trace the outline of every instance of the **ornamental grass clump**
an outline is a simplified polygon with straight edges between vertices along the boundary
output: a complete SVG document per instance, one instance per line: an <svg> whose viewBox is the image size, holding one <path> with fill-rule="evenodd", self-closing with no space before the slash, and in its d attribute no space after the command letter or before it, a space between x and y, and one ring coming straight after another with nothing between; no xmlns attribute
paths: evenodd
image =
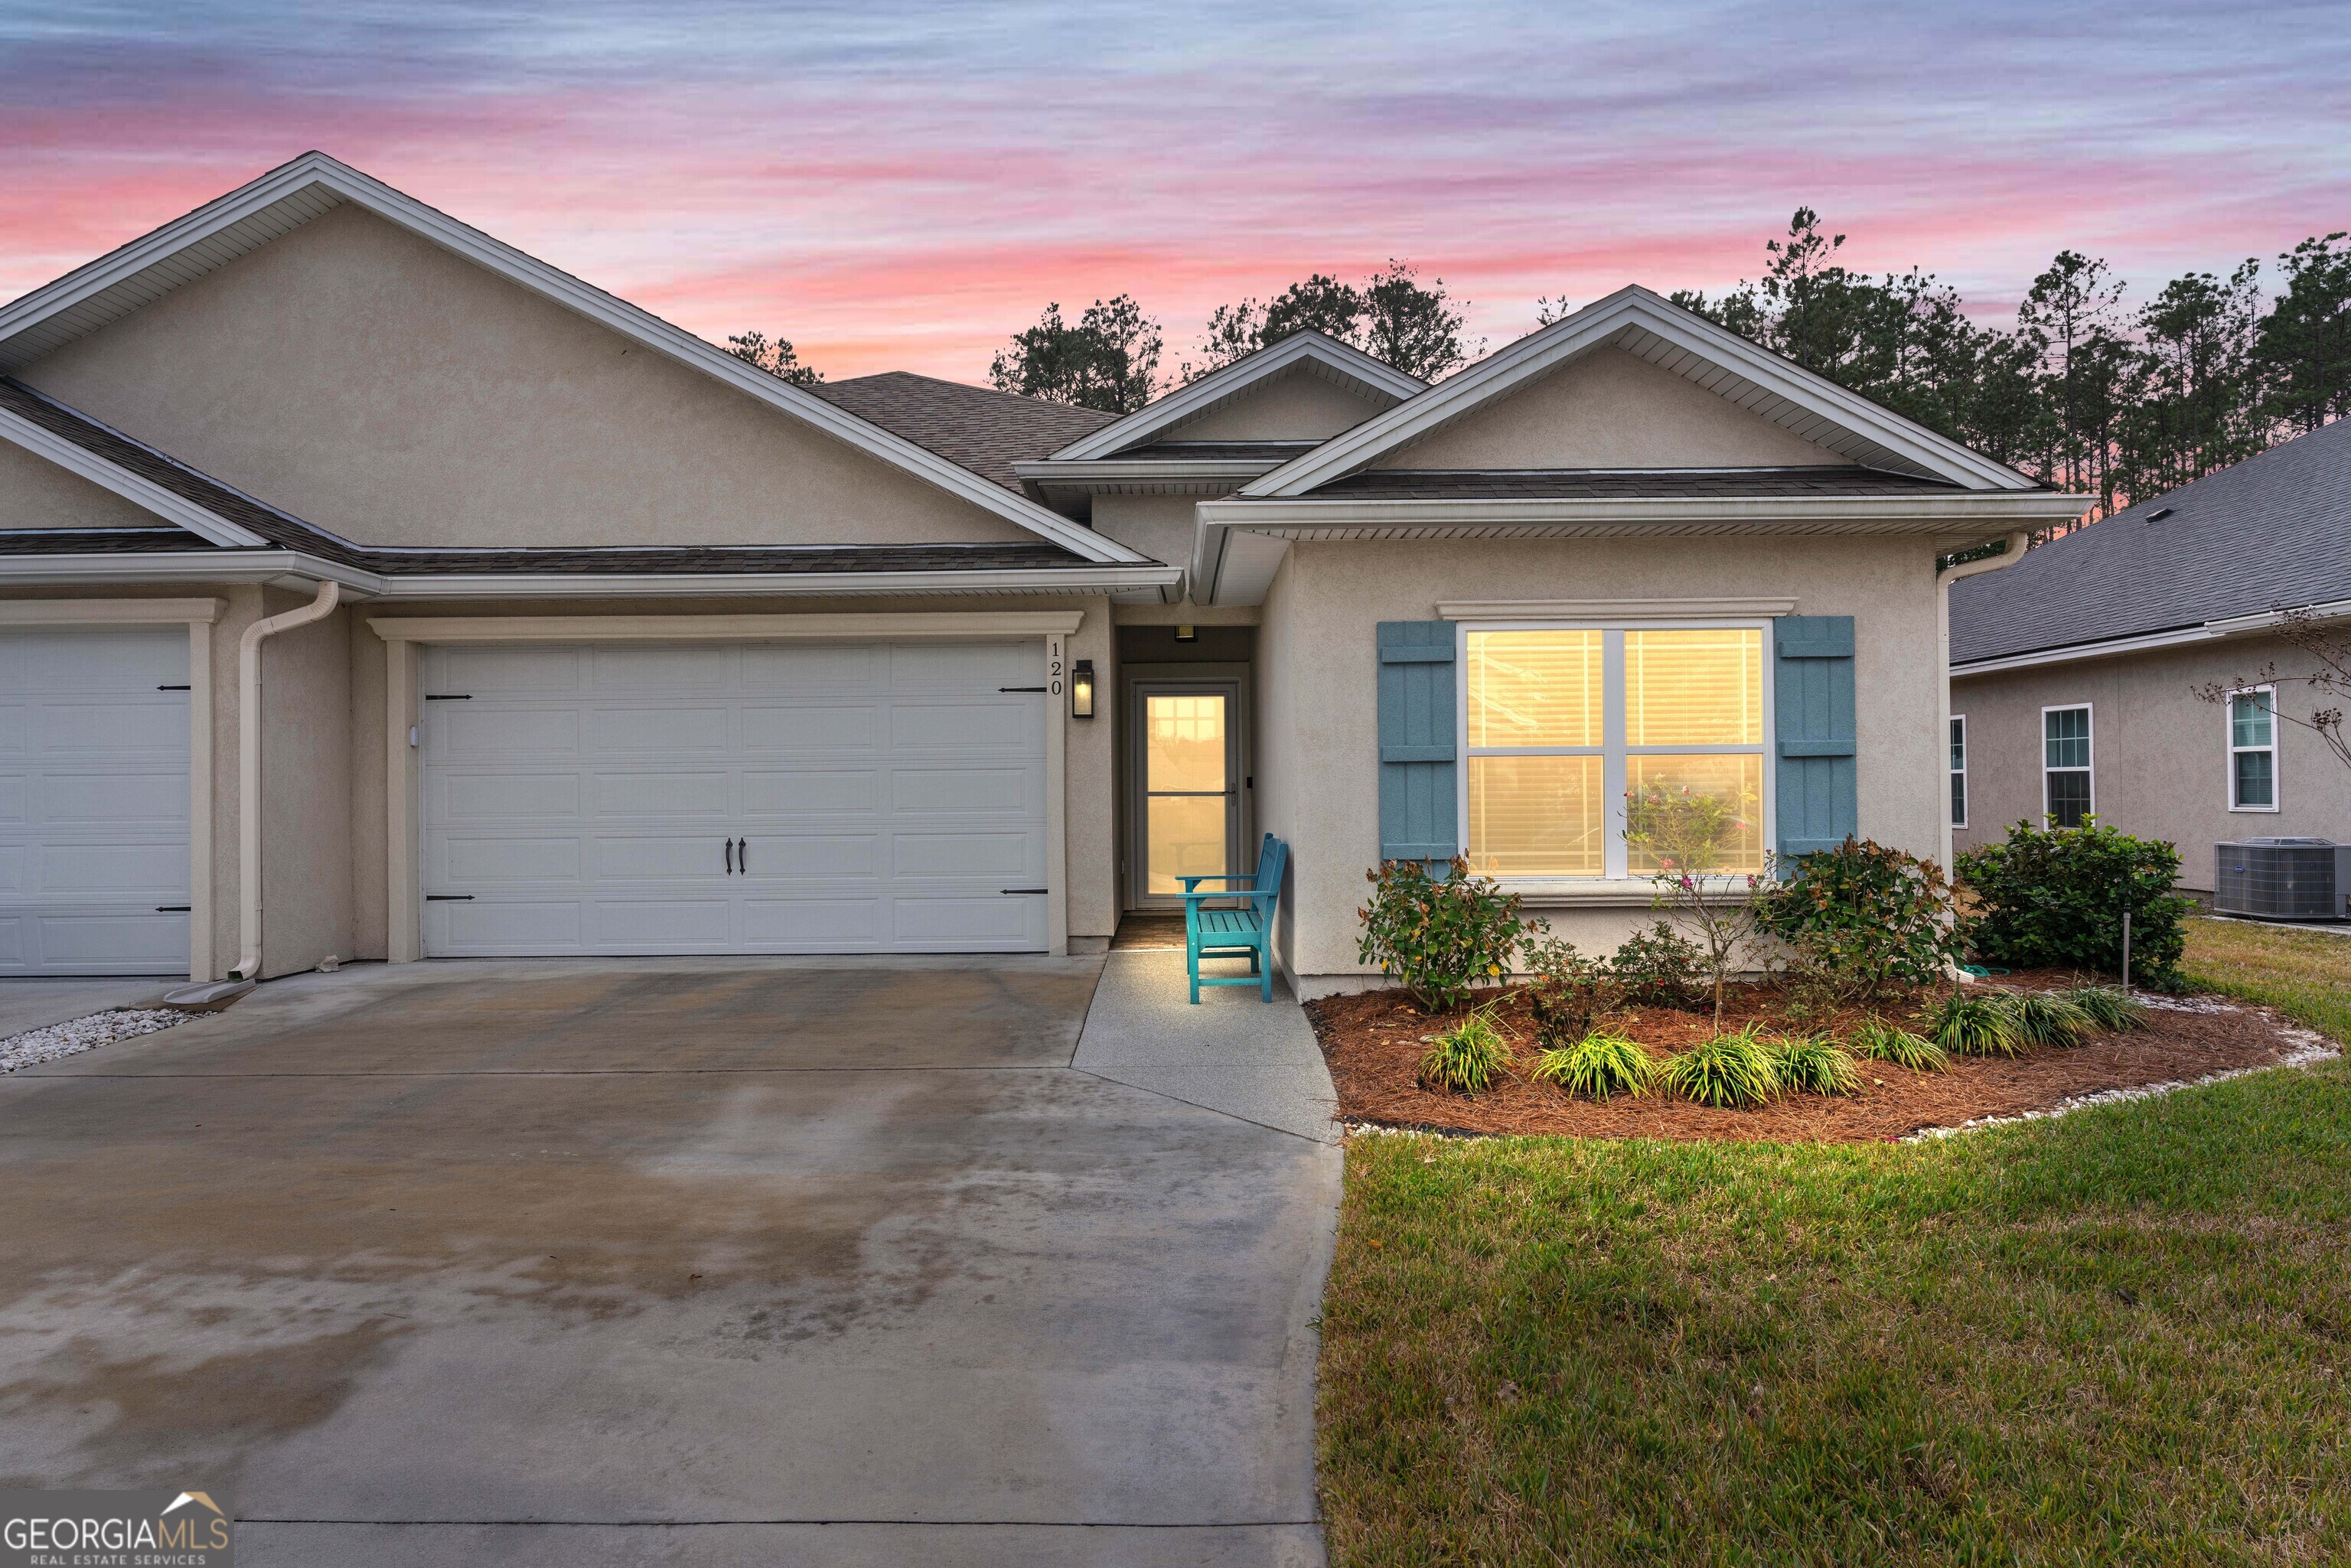
<svg viewBox="0 0 2351 1568"><path fill-rule="evenodd" d="M1456 1027L1435 1037L1419 1064L1418 1082L1422 1087L1440 1092L1474 1095L1489 1088L1503 1075L1511 1057L1510 1043L1493 1019L1493 1003L1471 1009Z"/></svg>
<svg viewBox="0 0 2351 1568"><path fill-rule="evenodd" d="M1777 1054L1752 1023L1736 1032L1718 1035L1670 1058L1659 1071L1658 1081L1666 1089L1698 1104L1714 1108L1744 1108L1767 1102L1780 1088Z"/></svg>
<svg viewBox="0 0 2351 1568"><path fill-rule="evenodd" d="M1774 1065L1780 1086L1790 1091L1834 1096L1848 1095L1858 1091L1861 1077L1852 1056L1834 1042L1820 1037L1797 1037L1780 1040L1774 1047Z"/></svg>
<svg viewBox="0 0 2351 1568"><path fill-rule="evenodd" d="M2147 1007L2117 987L2094 986L2078 987L2057 994L2066 998L2090 1017L2100 1030L2119 1032L2144 1027Z"/></svg>
<svg viewBox="0 0 2351 1568"><path fill-rule="evenodd" d="M2093 1015L2064 993L2012 993L2001 998L2017 1033L2028 1046L2066 1047L2079 1044L2099 1030Z"/></svg>
<svg viewBox="0 0 2351 1568"><path fill-rule="evenodd" d="M1658 1073L1657 1066L1638 1043L1621 1034L1596 1031L1571 1046L1543 1051L1530 1076L1554 1084L1565 1092L1604 1102L1619 1092L1631 1097L1643 1096Z"/></svg>
<svg viewBox="0 0 2351 1568"><path fill-rule="evenodd" d="M1945 998L1929 1016L1929 1038L1945 1051L1956 1055L2015 1057L2026 1045L2010 1009L1999 998L1954 994Z"/></svg>
<svg viewBox="0 0 2351 1568"><path fill-rule="evenodd" d="M1934 1041L1874 1016L1853 1031L1847 1045L1857 1058L1887 1063L1917 1073L1939 1072L1948 1070L1949 1054Z"/></svg>

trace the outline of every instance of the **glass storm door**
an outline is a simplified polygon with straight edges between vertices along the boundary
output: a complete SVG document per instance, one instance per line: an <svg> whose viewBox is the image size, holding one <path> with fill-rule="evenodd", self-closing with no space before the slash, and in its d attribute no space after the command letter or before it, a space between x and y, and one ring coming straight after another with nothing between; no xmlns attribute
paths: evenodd
<svg viewBox="0 0 2351 1568"><path fill-rule="evenodd" d="M1232 871L1239 834L1240 763L1238 683L1188 682L1178 684L1138 684L1135 690L1139 796L1137 850L1142 865L1138 902L1179 907L1184 876L1221 875Z"/></svg>

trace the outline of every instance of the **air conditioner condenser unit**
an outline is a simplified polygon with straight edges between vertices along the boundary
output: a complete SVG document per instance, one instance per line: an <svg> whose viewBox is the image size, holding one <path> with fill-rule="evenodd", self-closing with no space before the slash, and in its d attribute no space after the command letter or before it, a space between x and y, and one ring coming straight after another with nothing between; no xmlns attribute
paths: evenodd
<svg viewBox="0 0 2351 1568"><path fill-rule="evenodd" d="M2215 905L2217 912L2273 919L2321 920L2345 918L2347 895L2351 895L2351 846L2319 838L2268 837L2216 844Z"/></svg>

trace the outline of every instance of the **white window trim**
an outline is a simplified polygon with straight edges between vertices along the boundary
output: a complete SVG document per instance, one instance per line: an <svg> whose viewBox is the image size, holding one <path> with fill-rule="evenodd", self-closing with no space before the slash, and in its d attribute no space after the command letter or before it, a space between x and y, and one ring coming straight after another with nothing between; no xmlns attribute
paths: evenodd
<svg viewBox="0 0 2351 1568"><path fill-rule="evenodd" d="M1970 776L1970 756L1966 714L1955 713L1949 716L1949 724L1958 727L1959 755L1958 767L1947 767L1946 810L1949 811L1949 778L1956 778L1959 782L1963 810L1949 824L1954 831L1967 831L1970 825L1968 813L1973 804ZM1945 739L1947 762L1951 738L1948 725Z"/></svg>
<svg viewBox="0 0 2351 1568"><path fill-rule="evenodd" d="M1598 747L1477 747L1480 755L1599 754L1604 758L1603 789L1606 805L1604 874L1599 876L1516 876L1497 879L1501 887L1541 902L1552 897L1618 903L1631 896L1646 903L1653 888L1650 876L1630 871L1625 830L1626 758L1635 753L1680 755L1757 755L1762 759L1761 810L1765 853L1776 852L1776 722L1772 628L1770 619L1629 619L1557 618L1455 622L1457 843L1468 853L1469 831L1467 642L1471 632L1529 631L1597 631L1603 632L1603 741ZM1694 745L1630 747L1625 743L1624 632L1636 630L1737 630L1759 632L1762 640L1762 741L1758 745ZM1743 888L1745 873L1716 878L1725 890Z"/></svg>
<svg viewBox="0 0 2351 1568"><path fill-rule="evenodd" d="M2228 810L2233 813L2276 814L2282 810L2281 749L2278 737L2274 685L2261 684L2230 690L2227 700L2221 705L2224 722L2224 751L2227 758L2224 794ZM2240 747L2235 744L2233 723L2234 698L2259 693L2269 695L2271 721L2269 744L2264 747ZM2271 758L2271 804L2264 806L2240 805L2236 799L2236 758L2241 753L2266 751Z"/></svg>
<svg viewBox="0 0 2351 1568"><path fill-rule="evenodd" d="M2089 790L2089 806L2086 815L2096 815L2095 775L2095 727L2093 703L2084 702L2043 706L2041 710L2042 725L2036 742L2042 752L2040 769L2043 779L2043 819L2044 828L2054 823L2049 782L2051 773L2081 771L2086 773ZM2048 765L2046 717L2052 712L2082 711L2087 717L2088 763L2084 768L2053 768Z"/></svg>

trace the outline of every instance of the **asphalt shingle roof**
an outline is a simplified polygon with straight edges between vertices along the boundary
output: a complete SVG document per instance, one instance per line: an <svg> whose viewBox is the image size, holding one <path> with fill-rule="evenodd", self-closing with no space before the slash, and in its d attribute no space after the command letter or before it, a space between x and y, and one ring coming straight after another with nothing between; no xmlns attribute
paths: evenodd
<svg viewBox="0 0 2351 1568"><path fill-rule="evenodd" d="M271 545L375 572L550 572L597 575L643 573L820 573L1074 568L1089 564L1074 553L1048 541L971 544L783 546L748 549L702 547L385 549L355 545L245 494L11 379L0 377L0 407L255 534ZM115 532L0 531L0 553L21 554L214 549L204 540L172 527Z"/></svg>
<svg viewBox="0 0 2351 1568"><path fill-rule="evenodd" d="M817 385L808 389L849 412L1010 490L1020 491L1021 484L1011 465L1016 462L1040 459L1116 419L1117 415L895 371Z"/></svg>
<svg viewBox="0 0 2351 1568"><path fill-rule="evenodd" d="M1853 465L1823 465L1741 469L1630 470L1563 469L1545 470L1365 470L1311 490L1311 498L1384 499L1531 499L1895 495L1947 492L1957 488L1943 481Z"/></svg>
<svg viewBox="0 0 2351 1568"><path fill-rule="evenodd" d="M2342 420L2032 550L2009 568L1955 581L1949 590L1953 665L2195 626L2212 620L2351 598L2351 420Z"/></svg>

